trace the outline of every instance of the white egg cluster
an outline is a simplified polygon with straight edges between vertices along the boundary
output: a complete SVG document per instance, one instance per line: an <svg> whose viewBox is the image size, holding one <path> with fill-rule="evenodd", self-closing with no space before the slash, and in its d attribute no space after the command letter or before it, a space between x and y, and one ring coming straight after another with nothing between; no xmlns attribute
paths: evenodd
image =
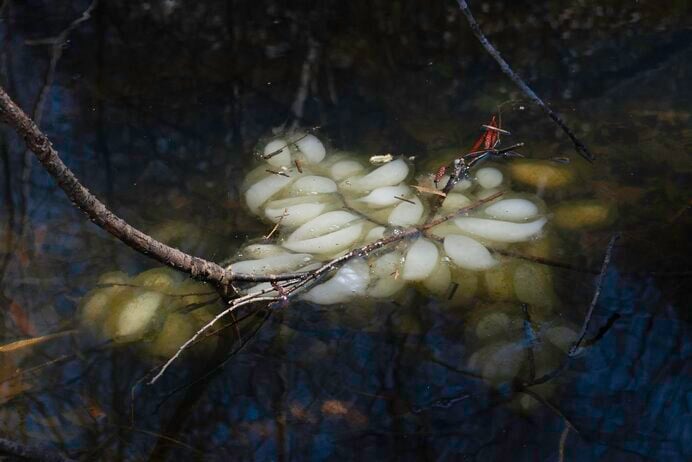
<svg viewBox="0 0 692 462"><path fill-rule="evenodd" d="M302 298L320 304L343 303L356 297L391 298L409 283L417 284L432 294L454 300L467 299L474 294L485 271L504 267L504 261L492 249L503 249L513 244L537 240L541 235L547 222L543 202L533 195L511 193L507 179L498 167L483 167L473 172L473 177L459 182L445 198L435 216L430 216L431 202L437 195L429 193L435 186L431 175L423 175L413 180L409 160L399 157L383 165L369 167L357 157L344 152L328 153L324 145L314 134L295 133L270 140L260 150L264 162L247 175L243 188L245 202L252 213L278 226L277 238L270 244L250 244L241 250L231 268L237 272L261 275L310 270L333 258L404 228L422 225L430 220L452 213L477 201L502 191L503 195L468 214L462 215L431 228L418 238L390 247L379 253L351 261L340 269L327 281L305 293ZM271 288L268 284L261 284L248 291ZM458 294L450 294L452 286L464 289ZM449 177L444 177L438 183L441 189Z"/></svg>

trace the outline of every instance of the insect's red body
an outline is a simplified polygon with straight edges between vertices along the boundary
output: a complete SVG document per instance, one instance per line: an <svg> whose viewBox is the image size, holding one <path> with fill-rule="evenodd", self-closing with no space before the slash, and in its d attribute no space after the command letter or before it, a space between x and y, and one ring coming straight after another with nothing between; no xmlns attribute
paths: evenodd
<svg viewBox="0 0 692 462"><path fill-rule="evenodd" d="M459 159L463 162L465 160L470 161L473 165L474 161L479 161L495 151L500 142L500 137L501 133L509 134L506 131L501 129L496 115L492 115L491 119L487 124L483 126L484 130L472 146L468 154ZM446 173L447 169L447 165L442 165L437 171L434 177L434 182L436 186Z"/></svg>

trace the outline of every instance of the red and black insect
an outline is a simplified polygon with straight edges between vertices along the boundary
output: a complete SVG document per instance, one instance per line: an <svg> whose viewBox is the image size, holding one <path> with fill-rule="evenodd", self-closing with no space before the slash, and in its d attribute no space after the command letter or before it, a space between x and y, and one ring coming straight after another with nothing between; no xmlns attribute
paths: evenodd
<svg viewBox="0 0 692 462"><path fill-rule="evenodd" d="M500 134L510 134L509 132L500 128L497 115L492 115L490 121L486 124L482 126L484 131L474 143L469 151L463 158L469 166L484 159L486 157L496 151L496 149L500 142ZM447 171L448 165L441 165L437 171L433 180L436 187L439 187L438 184L442 179Z"/></svg>

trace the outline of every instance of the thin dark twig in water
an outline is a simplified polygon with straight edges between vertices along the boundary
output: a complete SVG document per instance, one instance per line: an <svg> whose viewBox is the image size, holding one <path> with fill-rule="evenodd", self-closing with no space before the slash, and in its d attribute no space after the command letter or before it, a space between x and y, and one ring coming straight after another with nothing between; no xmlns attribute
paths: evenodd
<svg viewBox="0 0 692 462"><path fill-rule="evenodd" d="M584 319L580 333L577 339L569 349L565 359L560 366L555 369L536 379L526 383L523 385L530 386L545 383L560 375L569 365L579 348L586 334L596 305L597 305L605 275L609 266L614 246L616 242L619 238L619 234L615 234L611 238L607 247L600 273L597 279L596 288L590 306Z"/></svg>
<svg viewBox="0 0 692 462"><path fill-rule="evenodd" d="M594 337L583 342L585 346L589 346L593 345L599 341L600 339L604 337L606 333L610 330L617 320L621 317L618 313L613 313L608 319L604 325L599 329L597 333Z"/></svg>
<svg viewBox="0 0 692 462"><path fill-rule="evenodd" d="M528 305L522 302L521 307L524 317L524 331L527 343L527 351L529 366L529 381L533 381L535 378L535 360L534 349L533 347L536 337L533 327Z"/></svg>
<svg viewBox="0 0 692 462"><path fill-rule="evenodd" d="M394 196L395 199L415 205L415 202L410 200L403 197L398 196Z"/></svg>
<svg viewBox="0 0 692 462"><path fill-rule="evenodd" d="M499 65L501 69L519 88L525 95L539 106L565 133L572 141L578 154L591 163L595 159L589 150L573 133L561 118L547 105L542 100L511 68L497 50L484 35L469 8L466 0L456 0L472 31L481 44Z"/></svg>
<svg viewBox="0 0 692 462"><path fill-rule="evenodd" d="M540 403L544 405L558 416L562 418L567 426L573 430L578 434L581 434L574 424L566 416L559 408L547 399L542 396L529 388L523 386L519 386L518 391L525 394L529 395Z"/></svg>
<svg viewBox="0 0 692 462"><path fill-rule="evenodd" d="M191 382L179 386L168 392L156 406L155 412L158 412L158 409L171 397L180 391L186 388L192 387L206 379L221 369L249 343L257 334L264 325L271 315L273 311L271 309L267 309L265 314L259 324L257 328L254 329L236 349L229 353L227 357L220 363L216 365L210 370L201 376ZM248 317L257 314L257 312L253 312L237 321L239 322ZM223 327L228 328L230 324Z"/></svg>
<svg viewBox="0 0 692 462"><path fill-rule="evenodd" d="M488 149L473 151L466 153L466 156L472 156L481 154L486 153L491 153L497 156L504 154L511 153L515 149L526 146L524 142L520 142L503 148L495 149L496 148ZM522 155L518 157L523 157Z"/></svg>
<svg viewBox="0 0 692 462"><path fill-rule="evenodd" d="M577 272L581 272L596 275L600 274L600 271L587 268L582 268L566 263L556 261L540 257L530 256L502 249L497 249L489 247L490 253L495 253L500 255L529 261L548 266L564 269Z"/></svg>
<svg viewBox="0 0 692 462"><path fill-rule="evenodd" d="M559 457L558 461L560 462L564 462L564 456L565 446L570 427L566 420L565 422L565 427L561 435L559 443Z"/></svg>
<svg viewBox="0 0 692 462"><path fill-rule="evenodd" d="M592 315L597 304L601 292L602 286L611 258L612 252L616 242L619 238L619 234L615 234L610 240L606 252L602 265L600 274L597 279L595 291L584 322L577 341L571 347L568 354L571 356L578 350L588 330Z"/></svg>

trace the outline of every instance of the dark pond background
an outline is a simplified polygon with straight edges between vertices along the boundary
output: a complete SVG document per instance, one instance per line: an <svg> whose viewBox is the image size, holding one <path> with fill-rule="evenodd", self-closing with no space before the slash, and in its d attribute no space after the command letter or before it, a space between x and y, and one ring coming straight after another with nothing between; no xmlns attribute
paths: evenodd
<svg viewBox="0 0 692 462"><path fill-rule="evenodd" d="M246 347L209 375L232 348L207 361L182 361L155 387L136 386L133 417L130 391L153 365L129 348L98 348L93 339L79 333L35 348L0 354L0 436L83 460L558 460L565 415L578 429L567 434L563 460L689 460L692 456L692 380L689 293L690 268L692 17L688 1L534 1L470 2L482 28L520 75L567 120L598 157L593 166L576 157L565 137L538 110L508 111L504 121L531 157L570 156L583 177L579 187L558 198L593 198L617 205L618 218L611 227L579 233L564 252L565 261L598 268L610 235L622 231L593 321L592 334L614 320L611 328L555 381L554 409L541 405L529 414L515 412L513 391L493 388L462 373L466 358L463 315L411 291L405 304L321 307L298 303L272 314ZM415 155L422 171L438 156L469 146L498 103L522 97L475 40L453 1L202 1L103 2L69 33L51 77L51 45L44 40L58 35L89 6L89 2L5 1L0 3L0 82L22 107L36 114L66 162L93 192L132 224L188 252L219 261L232 254L242 242L269 229L244 211L237 191L257 140L291 118L304 64L312 49L315 57L301 124L315 127L336 146L369 155L391 152ZM1 182L0 340L4 342L74 328L78 301L102 273L118 269L133 273L152 267L152 262L116 242L77 212L38 165L23 167L24 145L5 127L0 130ZM572 320L580 322L595 283L590 275L558 273ZM45 102L36 103L45 86Z"/></svg>

